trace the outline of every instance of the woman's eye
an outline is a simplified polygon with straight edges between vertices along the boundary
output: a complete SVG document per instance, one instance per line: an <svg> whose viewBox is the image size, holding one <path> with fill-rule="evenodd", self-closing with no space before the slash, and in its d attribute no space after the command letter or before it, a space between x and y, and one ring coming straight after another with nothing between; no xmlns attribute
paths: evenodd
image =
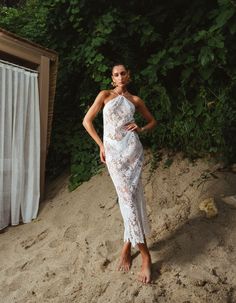
<svg viewBox="0 0 236 303"><path fill-rule="evenodd" d="M126 74L125 70L124 72L121 72L120 74L121 76L125 76ZM119 73L114 73L114 77L118 77L119 75Z"/></svg>

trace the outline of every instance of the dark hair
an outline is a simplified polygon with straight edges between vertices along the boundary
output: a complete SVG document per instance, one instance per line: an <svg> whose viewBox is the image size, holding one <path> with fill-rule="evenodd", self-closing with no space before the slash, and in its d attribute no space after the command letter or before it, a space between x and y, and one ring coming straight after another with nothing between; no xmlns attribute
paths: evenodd
<svg viewBox="0 0 236 303"><path fill-rule="evenodd" d="M114 67L122 65L123 67L124 65L124 68L128 71L129 71L128 67L124 64L121 62L117 62L113 64L112 63L111 70L113 72Z"/></svg>

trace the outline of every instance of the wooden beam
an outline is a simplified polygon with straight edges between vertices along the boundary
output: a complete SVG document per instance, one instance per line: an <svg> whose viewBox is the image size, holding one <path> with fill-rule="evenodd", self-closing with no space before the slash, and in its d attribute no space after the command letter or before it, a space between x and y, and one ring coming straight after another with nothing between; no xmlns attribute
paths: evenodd
<svg viewBox="0 0 236 303"><path fill-rule="evenodd" d="M32 53L35 55L40 57L42 55L48 57L52 61L56 61L58 56L56 52L26 39L16 35L1 28L0 29L0 50L3 44L8 42L8 45L13 47L14 48L16 46L21 48L27 53Z"/></svg>
<svg viewBox="0 0 236 303"><path fill-rule="evenodd" d="M40 64L41 60L41 56L38 52L31 50L25 46L16 41L11 41L8 39L4 37L0 37L0 50L13 56L18 57L27 61L29 61L35 64Z"/></svg>
<svg viewBox="0 0 236 303"><path fill-rule="evenodd" d="M39 88L40 110L40 124L41 124L40 128L41 132L40 138L41 140L40 161L40 198L41 202L44 198L45 178L46 159L47 149L47 138L48 118L49 96L49 81L50 63L50 59L44 56L41 56L41 61L39 69L40 69L39 78Z"/></svg>

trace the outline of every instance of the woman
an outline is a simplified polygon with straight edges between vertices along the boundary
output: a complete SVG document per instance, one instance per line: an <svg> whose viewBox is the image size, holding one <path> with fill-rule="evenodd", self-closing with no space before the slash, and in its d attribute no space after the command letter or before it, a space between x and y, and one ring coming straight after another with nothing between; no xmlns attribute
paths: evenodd
<svg viewBox="0 0 236 303"><path fill-rule="evenodd" d="M155 127L156 121L143 102L140 98L129 93L127 89L127 85L130 81L130 76L129 72L123 64L115 64L112 69L112 82L114 89L101 91L88 111L83 120L83 125L100 148L100 157L102 162L106 164L109 172L114 184L118 195L120 208L124 223L124 245L121 254L118 270L128 271L131 266L131 243L134 248L137 245L142 257L142 267L141 271L138 275L138 279L144 283L151 283L151 257L147 246L145 237L150 231L143 194L141 179L141 172L143 160L143 149L139 139L138 134L150 130ZM103 117L104 129L103 142L99 137L92 123L97 114L103 107ZM139 127L135 122L133 116L136 110L146 119L147 123L144 127Z"/></svg>

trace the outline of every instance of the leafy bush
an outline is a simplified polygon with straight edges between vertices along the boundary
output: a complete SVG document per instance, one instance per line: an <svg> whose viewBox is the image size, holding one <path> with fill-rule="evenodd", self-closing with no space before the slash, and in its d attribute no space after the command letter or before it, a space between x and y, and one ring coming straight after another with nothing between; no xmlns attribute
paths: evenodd
<svg viewBox="0 0 236 303"><path fill-rule="evenodd" d="M235 93L236 67L235 62L236 34L236 7L234 2L230 0L207 1L199 0L188 2L183 0L165 1L122 1L44 0L31 0L19 8L10 8L2 7L0 25L12 31L58 51L60 56L60 62L52 139L47 168L50 174L57 174L61 167L70 164L72 173L71 178L71 190L95 172L99 162L97 148L82 128L82 119L100 89L110 89L110 70L112 62L121 61L128 65L132 72L131 92L143 98L159 123L155 131L143 137L143 142L154 150L161 147L167 147L185 152L189 157L196 157L210 153L230 161L235 160L236 137L235 133L236 110ZM102 134L102 118L100 115L95 122L97 130ZM138 124L144 123L143 118L137 117Z"/></svg>

